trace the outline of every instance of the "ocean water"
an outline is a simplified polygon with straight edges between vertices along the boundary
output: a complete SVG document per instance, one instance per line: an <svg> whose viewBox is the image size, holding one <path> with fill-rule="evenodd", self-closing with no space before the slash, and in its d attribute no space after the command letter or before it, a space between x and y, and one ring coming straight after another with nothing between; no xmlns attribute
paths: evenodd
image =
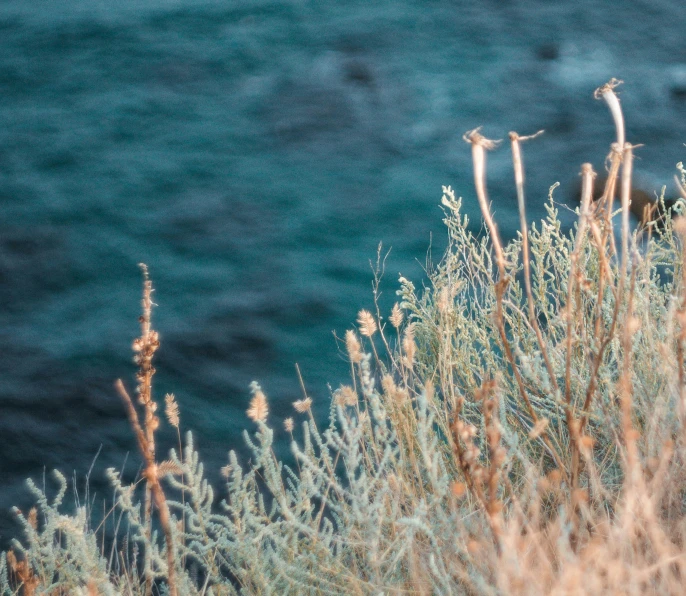
<svg viewBox="0 0 686 596"><path fill-rule="evenodd" d="M461 135L481 124L487 137L504 138L511 129L526 135L544 128L547 134L524 146L530 218L541 218L549 186L559 181L558 201L571 199L581 163L590 160L600 172L614 131L606 105L591 98L593 90L613 76L626 81L621 88L629 141L644 144L635 165L638 183L647 191L671 184L675 163L686 158L686 13L681 2L663 0L623 2L462 1L158 0L73 0L67 3L3 0L0 13L0 541L18 531L8 507L31 503L23 481L57 467L74 478L79 490L99 448L90 478L92 489L104 497L103 471L108 465L137 470L136 446L112 382L120 377L133 386L132 339L137 335L141 288L140 261L148 264L156 290L154 321L163 341L157 357L156 394L176 393L185 429L192 429L209 469L219 469L231 448L242 448L250 381L259 380L270 400L273 425L292 414L290 403L302 396L296 362L320 416L327 412L329 388L347 380L348 369L337 339L354 323L358 309L372 307L371 268L379 243L388 251L381 304L391 309L399 272L421 285L427 260L438 260L446 244L440 207L441 185L453 185L477 229L480 223L471 180L470 152ZM501 231L511 237L518 226L510 154L505 147L489 155L489 190ZM161 436L163 450L175 444L168 429Z"/></svg>

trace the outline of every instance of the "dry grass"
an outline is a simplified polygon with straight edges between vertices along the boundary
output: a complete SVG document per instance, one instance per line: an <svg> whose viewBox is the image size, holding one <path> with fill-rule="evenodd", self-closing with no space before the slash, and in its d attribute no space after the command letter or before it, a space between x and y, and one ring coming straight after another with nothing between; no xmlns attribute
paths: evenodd
<svg viewBox="0 0 686 596"><path fill-rule="evenodd" d="M563 233L551 195L547 219L529 229L525 209L522 142L531 138L509 133L522 230L509 245L500 240L486 191L486 152L497 145L474 130L464 136L472 148L477 195L486 226L483 235L473 234L452 190L444 187L443 204L451 245L421 294L404 278L386 325L378 307L358 313L358 328L344 334L352 381L333 393L328 427L319 430L308 394L293 404L296 416L272 425L290 434L297 469L285 467L274 455L267 396L255 382L247 414L257 430L244 436L253 453L252 466L244 470L233 452L223 469L225 500L217 507L189 433L165 462L157 462L155 432L159 423L152 391L152 359L159 342L150 325L152 285L145 279L141 337L134 342L138 365L138 409L120 381L117 385L139 444L144 466L142 486L124 485L115 470L108 471L117 496L108 518L118 520L115 542L105 549L99 528L90 528L86 509L70 516L59 513L67 482L58 473L59 494L51 501L31 484L39 506L21 519L26 537L0 561L0 587L8 594L503 594L681 594L686 576L686 386L684 352L686 337L686 221L661 208L658 227L644 216L642 228L630 231L633 146L625 142L624 121L614 79L595 94L607 102L617 128L603 192L593 188L595 175L589 163L581 166L582 190L576 229ZM179 430L179 406L170 395L166 400L168 421Z"/></svg>

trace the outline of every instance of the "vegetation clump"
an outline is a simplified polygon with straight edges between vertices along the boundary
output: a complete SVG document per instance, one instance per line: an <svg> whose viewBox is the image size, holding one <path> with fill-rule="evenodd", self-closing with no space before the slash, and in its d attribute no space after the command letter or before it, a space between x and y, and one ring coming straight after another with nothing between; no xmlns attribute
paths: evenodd
<svg viewBox="0 0 686 596"><path fill-rule="evenodd" d="M294 415L277 424L270 416L268 398L256 382L247 413L253 428L243 434L253 454L251 467L242 467L233 451L222 473L226 481L220 504L207 480L190 432L165 462L158 459L154 435L160 422L152 392L152 359L159 342L150 322L152 285L145 275L141 337L133 343L138 365L136 406L121 381L117 383L141 452L144 469L139 484L126 485L114 469L107 470L117 498L110 513L117 530L105 542L102 527L92 528L87 506L70 515L60 512L67 481L56 471L57 496L51 499L29 481L38 505L26 514L16 511L25 535L0 561L0 586L5 594L417 594L682 593L686 570L686 219L662 205L658 221L647 212L639 229L630 229L633 146L625 142L623 118L613 80L595 93L609 105L617 128L603 193L593 192L595 174L589 163L582 166L582 193L575 230L563 231L551 190L546 219L529 229L525 212L522 136L510 134L521 227L518 238L503 244L486 195L486 151L496 147L477 130L464 135L472 149L477 197L487 227L475 235L452 188L444 186L442 199L449 236L449 249L421 292L401 276L398 302L385 320L380 311L359 311L357 328L344 335L352 379L333 393L328 424L321 429L313 415L310 396L293 403ZM275 429L283 423L297 466L285 466L273 453ZM169 424L179 430L179 408L173 396L165 398ZM686 172L680 163L679 189L685 199Z"/></svg>

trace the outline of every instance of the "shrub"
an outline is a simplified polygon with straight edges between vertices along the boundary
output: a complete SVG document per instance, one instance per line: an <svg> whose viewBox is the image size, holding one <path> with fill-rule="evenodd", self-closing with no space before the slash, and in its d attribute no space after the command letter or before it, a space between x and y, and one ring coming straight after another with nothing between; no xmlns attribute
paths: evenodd
<svg viewBox="0 0 686 596"><path fill-rule="evenodd" d="M633 232L629 226L633 147L624 141L623 119L612 81L596 92L609 106L618 128L603 194L594 202L592 166L582 166L582 189L576 229L563 232L551 189L546 220L527 229L520 136L510 133L521 219L520 236L503 246L485 192L485 152L495 146L476 130L464 136L472 146L476 189L486 226L484 234L474 234L451 187L444 187L442 202L450 240L448 250L421 292L401 276L398 302L388 317L361 310L357 329L345 333L352 382L334 391L327 427L320 430L307 397L293 404L301 424L284 420L297 466L283 466L273 452L274 431L264 391L254 382L248 414L255 428L243 435L253 454L252 465L244 470L233 451L224 472L226 497L217 508L189 432L184 446L159 463L155 449L155 431L159 422L152 394L152 359L159 342L150 324L152 285L145 278L141 337L133 343L139 365L136 407L121 382L117 383L144 460L141 486L125 484L114 469L107 472L117 495L112 513L125 528L104 548L100 529L90 527L86 508L68 516L59 512L66 484L57 472L58 496L51 501L31 484L38 506L21 519L25 538L0 560L0 584L5 593L86 594L402 594L605 592L681 593L685 576L686 398L684 351L686 336L686 221L665 208ZM166 396L167 419L178 431L180 418L174 396ZM615 214L621 219L618 234L613 227Z"/></svg>

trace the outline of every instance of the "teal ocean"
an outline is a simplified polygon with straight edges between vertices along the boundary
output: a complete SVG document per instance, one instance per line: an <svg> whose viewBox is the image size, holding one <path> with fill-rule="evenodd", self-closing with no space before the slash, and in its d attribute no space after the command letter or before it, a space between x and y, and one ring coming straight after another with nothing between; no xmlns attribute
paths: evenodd
<svg viewBox="0 0 686 596"><path fill-rule="evenodd" d="M92 492L108 496L102 473L107 465L137 470L134 440L113 383L119 377L134 386L131 342L138 332L141 285L139 262L147 262L156 289L154 323L162 342L157 361L156 396L175 392L186 430L192 428L209 469L218 470L232 447L242 449L250 382L258 379L270 399L272 424L293 413L289 403L302 397L296 362L319 416L326 417L330 391L348 378L348 367L338 340L354 323L359 309L373 307L370 260L387 253L380 305L386 313L392 307L399 272L421 285L427 264L439 260L446 244L440 207L441 185L454 186L476 231L481 226L472 186L469 148L462 133L481 124L491 138L546 129L546 134L525 147L530 217L540 219L550 185L561 182L555 196L562 204L572 199L581 162L591 161L600 172L614 131L606 106L592 98L593 90L613 76L626 81L621 89L630 142L643 143L635 166L640 184L649 191L671 183L675 163L686 158L686 14L682 2L629 0L623 3L518 1L363 0L120 0L74 0L64 3L4 0L0 5L0 533L3 544L16 530L9 507L31 503L23 481L57 467L76 478L78 491L100 447L90 478ZM501 231L510 238L516 233L517 219L510 156L506 147L489 155L489 190ZM164 451L176 442L168 428L160 441Z"/></svg>

